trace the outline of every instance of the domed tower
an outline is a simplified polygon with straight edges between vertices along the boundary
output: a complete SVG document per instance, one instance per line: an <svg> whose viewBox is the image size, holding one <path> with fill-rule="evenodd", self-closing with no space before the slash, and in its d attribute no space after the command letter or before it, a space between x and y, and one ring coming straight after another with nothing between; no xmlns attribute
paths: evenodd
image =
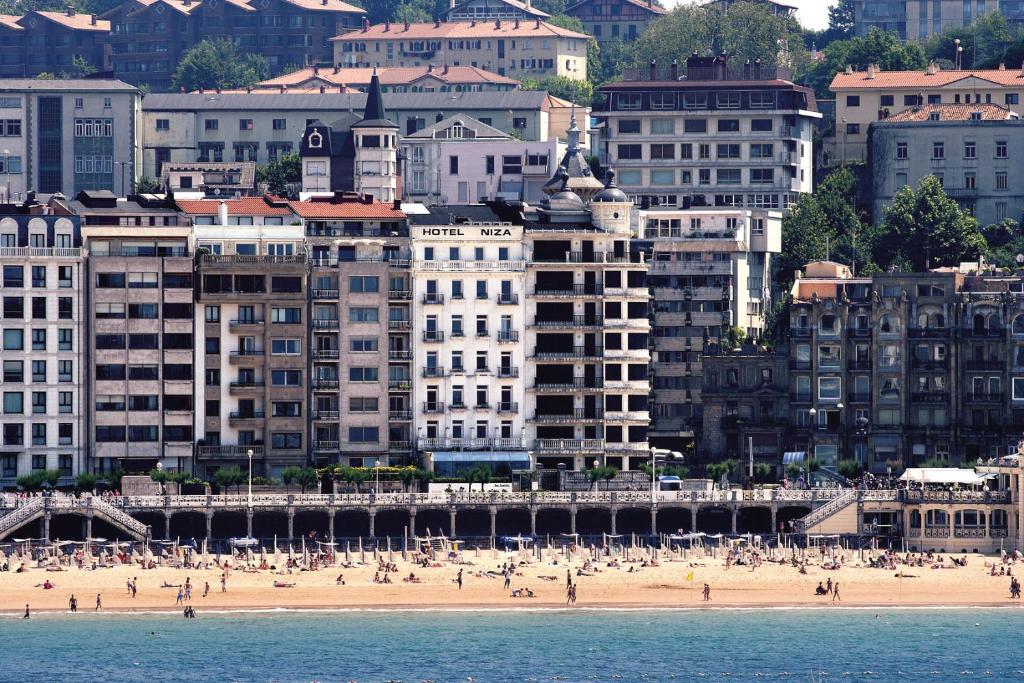
<svg viewBox="0 0 1024 683"><path fill-rule="evenodd" d="M604 188L592 198L590 206L593 225L610 233L621 234L631 234L631 218L630 214L633 204L627 195L614 184L614 172L608 171L606 176L607 180Z"/></svg>
<svg viewBox="0 0 1024 683"><path fill-rule="evenodd" d="M362 120L351 126L355 151L355 162L354 183L356 192L363 194L370 194L380 202L392 202L397 198L398 172L397 159L399 126L388 119L384 108L379 79L375 69L368 90L366 104Z"/></svg>
<svg viewBox="0 0 1024 683"><path fill-rule="evenodd" d="M552 195L566 188L574 193L584 201L588 201L598 192L602 190L602 184L593 174L587 160L582 151L580 143L581 132L578 125L575 113L575 105L573 105L566 151L559 165L559 170L564 172L567 176L567 180L563 179L559 171L543 186L542 191L548 195Z"/></svg>

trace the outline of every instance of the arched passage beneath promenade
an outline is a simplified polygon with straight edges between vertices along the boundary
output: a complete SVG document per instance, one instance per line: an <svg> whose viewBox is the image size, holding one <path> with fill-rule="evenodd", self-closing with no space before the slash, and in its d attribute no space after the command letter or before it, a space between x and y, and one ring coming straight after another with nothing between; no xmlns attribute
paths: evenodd
<svg viewBox="0 0 1024 683"><path fill-rule="evenodd" d="M490 524L490 511L485 508L461 508L457 510L456 525L456 534L461 537L467 537L474 536L478 537L489 536L491 531Z"/></svg>
<svg viewBox="0 0 1024 683"><path fill-rule="evenodd" d="M304 536L308 538L311 533L315 532L316 536L319 540L327 539L329 532L329 527L328 514L324 511L308 510L310 511L297 511L294 517L293 524L293 530L296 537Z"/></svg>
<svg viewBox="0 0 1024 683"><path fill-rule="evenodd" d="M530 535L531 531L530 511L524 508L512 508L510 509L499 509L497 513L496 524L496 532L498 536Z"/></svg>
<svg viewBox="0 0 1024 683"><path fill-rule="evenodd" d="M732 521L731 510L719 507L706 507L698 510L697 521L697 531L710 534L721 533L729 534L732 530Z"/></svg>
<svg viewBox="0 0 1024 683"><path fill-rule="evenodd" d="M213 514L211 526L212 534L214 539L226 539L236 537L244 537L247 532L247 522L245 513L237 511L220 511Z"/></svg>
<svg viewBox="0 0 1024 683"><path fill-rule="evenodd" d="M150 526L151 530L151 538L156 539L163 539L166 537L165 516L162 512L135 512L131 515L143 524Z"/></svg>
<svg viewBox="0 0 1024 683"><path fill-rule="evenodd" d="M439 535L443 534L448 536L450 525L450 518L447 510L434 508L419 509L417 512L415 526L417 535Z"/></svg>
<svg viewBox="0 0 1024 683"><path fill-rule="evenodd" d="M617 533L627 535L635 534L640 535L646 535L651 533L651 515L649 510L640 508L625 508L618 511L616 519L616 529Z"/></svg>
<svg viewBox="0 0 1024 683"><path fill-rule="evenodd" d="M665 534L688 533L692 531L692 522L689 508L670 507L659 509L657 514L658 532Z"/></svg>
<svg viewBox="0 0 1024 683"><path fill-rule="evenodd" d="M362 537L365 538L369 536L369 513L364 510L348 510L337 512L335 516L335 537L354 538ZM377 529L379 530L382 516L385 513L379 513L376 518ZM401 535L401 530L396 534L391 535Z"/></svg>
<svg viewBox="0 0 1024 683"><path fill-rule="evenodd" d="M746 507L739 509L737 517L737 531L741 533L764 534L771 533L771 512L770 508L764 507Z"/></svg>
<svg viewBox="0 0 1024 683"><path fill-rule="evenodd" d="M611 517L610 510L605 508L580 508L577 513L577 517L576 532L582 535L598 535L604 533L611 533Z"/></svg>
<svg viewBox="0 0 1024 683"><path fill-rule="evenodd" d="M85 518L83 515L67 513L65 514L55 514L51 516L50 529L50 538L56 540L80 541L84 539L83 529Z"/></svg>
<svg viewBox="0 0 1024 683"><path fill-rule="evenodd" d="M172 539L179 538L183 540L194 539L200 540L206 538L206 517L204 513L192 511L186 511L184 512L178 512L172 515L170 529Z"/></svg>
<svg viewBox="0 0 1024 683"><path fill-rule="evenodd" d="M802 518L811 512L811 508L806 506L786 506L778 509L776 517L776 523L783 525L783 530L786 534L792 531L791 523Z"/></svg>
<svg viewBox="0 0 1024 683"><path fill-rule="evenodd" d="M260 511L253 514L252 534L254 538L272 538L276 536L279 540L288 540L288 520L286 512L282 511Z"/></svg>
<svg viewBox="0 0 1024 683"><path fill-rule="evenodd" d="M411 536L414 532L410 527L410 523L408 511L404 509L385 509L377 512L375 518L375 536L379 538L388 536L401 538L407 533ZM367 534L369 533L367 526Z"/></svg>
<svg viewBox="0 0 1024 683"><path fill-rule="evenodd" d="M540 508L537 514L537 531L538 535L569 533L571 530L571 516L568 509L554 508Z"/></svg>

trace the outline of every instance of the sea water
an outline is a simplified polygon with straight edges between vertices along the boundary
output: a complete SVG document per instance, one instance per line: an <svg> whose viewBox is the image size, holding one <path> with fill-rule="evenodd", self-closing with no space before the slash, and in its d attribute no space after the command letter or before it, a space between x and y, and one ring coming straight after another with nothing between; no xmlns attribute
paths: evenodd
<svg viewBox="0 0 1024 683"><path fill-rule="evenodd" d="M879 609L674 610L382 611L330 611L200 612L194 621L177 614L36 614L29 620L0 616L0 680L21 682L74 680L116 682L205 681L438 682L572 682L727 680L762 681L1024 681L1024 609Z"/></svg>

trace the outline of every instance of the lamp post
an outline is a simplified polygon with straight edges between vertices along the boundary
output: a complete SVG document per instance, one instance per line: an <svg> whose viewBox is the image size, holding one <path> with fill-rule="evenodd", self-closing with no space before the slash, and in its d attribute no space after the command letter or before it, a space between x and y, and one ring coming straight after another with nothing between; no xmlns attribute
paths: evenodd
<svg viewBox="0 0 1024 683"><path fill-rule="evenodd" d="M954 40L955 48L955 54L954 59L955 65L955 69L960 70L961 68L962 52L961 41L958 37Z"/></svg>
<svg viewBox="0 0 1024 683"><path fill-rule="evenodd" d="M376 479L375 494L380 495L380 489L379 468L381 467L381 463L379 459L375 460L375 475Z"/></svg>
<svg viewBox="0 0 1024 683"><path fill-rule="evenodd" d="M254 454L254 448L247 448L248 470L248 488L247 505L250 512L252 512L252 462Z"/></svg>
<svg viewBox="0 0 1024 683"><path fill-rule="evenodd" d="M843 116L841 120L842 124L843 143L842 146L842 166L845 167L846 165L847 139L847 118Z"/></svg>
<svg viewBox="0 0 1024 683"><path fill-rule="evenodd" d="M810 472L809 468L811 456L814 449L814 432L817 428L816 420L817 410L812 407L808 412L811 419L811 434L808 445L808 451L805 458L806 486L810 489Z"/></svg>

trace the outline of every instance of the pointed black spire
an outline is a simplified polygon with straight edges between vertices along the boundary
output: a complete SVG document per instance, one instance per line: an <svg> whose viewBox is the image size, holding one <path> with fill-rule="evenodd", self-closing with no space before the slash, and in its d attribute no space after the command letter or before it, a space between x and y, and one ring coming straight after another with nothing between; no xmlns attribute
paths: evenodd
<svg viewBox="0 0 1024 683"><path fill-rule="evenodd" d="M382 97L379 78L375 67L370 83L362 120L352 127L376 127L399 128L398 125L388 120Z"/></svg>

